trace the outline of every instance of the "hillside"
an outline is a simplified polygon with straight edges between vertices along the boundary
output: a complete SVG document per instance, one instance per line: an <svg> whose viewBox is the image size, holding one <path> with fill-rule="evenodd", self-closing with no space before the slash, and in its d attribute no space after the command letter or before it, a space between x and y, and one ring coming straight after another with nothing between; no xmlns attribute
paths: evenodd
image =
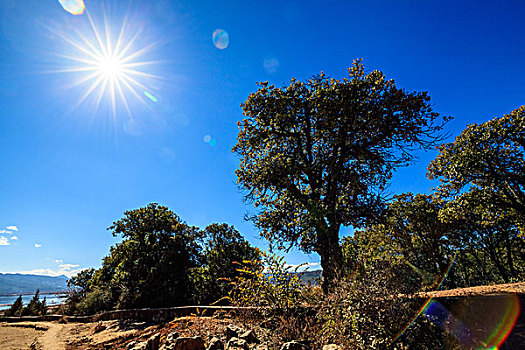
<svg viewBox="0 0 525 350"><path fill-rule="evenodd" d="M0 295L7 294L33 293L38 289L43 292L53 292L65 290L67 289L67 282L68 278L65 276L59 276L55 277L35 275L15 274L4 274L0 273Z"/></svg>

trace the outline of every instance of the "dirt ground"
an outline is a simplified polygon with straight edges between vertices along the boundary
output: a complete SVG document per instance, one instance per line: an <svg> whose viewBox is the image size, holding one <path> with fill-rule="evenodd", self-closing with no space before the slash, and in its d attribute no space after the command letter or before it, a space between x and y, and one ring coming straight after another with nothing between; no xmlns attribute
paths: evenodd
<svg viewBox="0 0 525 350"><path fill-rule="evenodd" d="M119 336L126 335L129 331L96 332L95 327L99 323L80 323L62 324L55 322L22 322L18 323L0 323L0 348L3 350L21 350L25 349L46 350L70 350L91 349L93 345L110 341ZM106 324L102 327L111 327L111 324L116 322L105 322Z"/></svg>
<svg viewBox="0 0 525 350"><path fill-rule="evenodd" d="M22 350L26 349L43 350L79 350L126 349L128 344L133 341L143 341L158 333L165 337L172 331L176 331L182 336L201 336L206 340L217 334L223 334L225 327L232 321L203 317L182 317L163 324L152 324L144 322L124 321L107 321L92 323L27 322L11 323L0 323L0 350Z"/></svg>

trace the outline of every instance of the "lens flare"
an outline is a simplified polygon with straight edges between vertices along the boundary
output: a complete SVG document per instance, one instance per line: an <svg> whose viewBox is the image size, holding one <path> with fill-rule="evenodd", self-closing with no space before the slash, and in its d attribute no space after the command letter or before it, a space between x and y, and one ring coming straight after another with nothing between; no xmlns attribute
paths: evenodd
<svg viewBox="0 0 525 350"><path fill-rule="evenodd" d="M499 349L509 336L519 317L521 310L520 300L516 293L511 293L496 295L471 296L467 298L453 299L446 299L441 303L435 299L437 293L448 274L457 256L456 253L437 289L433 292L433 296L426 301L409 324L402 330L390 344L394 343L413 325L420 315L424 315L427 319L469 348L484 349ZM443 303L447 305L453 303L447 308Z"/></svg>
<svg viewBox="0 0 525 350"><path fill-rule="evenodd" d="M425 310L425 316L433 323L441 328L464 344L472 348L495 349L500 348L510 334L518 319L521 309L519 298L516 294L502 294L504 295L482 296L472 297L463 302L456 303L450 312L444 305L435 300L430 303Z"/></svg>
<svg viewBox="0 0 525 350"><path fill-rule="evenodd" d="M215 147L217 145L217 141L214 139L213 139L211 135L208 134L203 137L203 141L208 144L212 147Z"/></svg>
<svg viewBox="0 0 525 350"><path fill-rule="evenodd" d="M228 47L229 43L229 36L227 32L222 29L218 29L213 32L212 39L214 45L219 49L225 49Z"/></svg>
<svg viewBox="0 0 525 350"><path fill-rule="evenodd" d="M425 302L422 306L408 325L400 332L398 334L392 341L390 344L391 345L395 343L414 323L419 317L427 308L430 304L441 287L452 267L456 259L458 252L456 252L453 257L446 271L439 284L434 292L434 295Z"/></svg>
<svg viewBox="0 0 525 350"><path fill-rule="evenodd" d="M279 62L277 58L273 57L265 57L263 61L263 66L266 72L270 74L272 74L276 72L279 66Z"/></svg>
<svg viewBox="0 0 525 350"><path fill-rule="evenodd" d="M158 101L156 97L151 94L150 92L146 91L143 92L143 93L147 98L151 100L151 101L156 103Z"/></svg>
<svg viewBox="0 0 525 350"><path fill-rule="evenodd" d="M74 15L79 15L83 14L85 9L85 5L83 1L81 0L59 0L59 2L65 11L66 11Z"/></svg>

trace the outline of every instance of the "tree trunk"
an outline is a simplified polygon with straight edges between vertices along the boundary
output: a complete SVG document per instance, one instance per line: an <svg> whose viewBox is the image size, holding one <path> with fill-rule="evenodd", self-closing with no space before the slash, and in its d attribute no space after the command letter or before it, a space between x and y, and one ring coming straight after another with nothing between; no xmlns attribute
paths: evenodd
<svg viewBox="0 0 525 350"><path fill-rule="evenodd" d="M321 258L321 265L323 272L323 278L322 289L325 294L327 294L334 290L337 280L342 277L342 264L343 266L342 250L339 241L339 228L329 227L324 234L319 235L319 238L317 252Z"/></svg>

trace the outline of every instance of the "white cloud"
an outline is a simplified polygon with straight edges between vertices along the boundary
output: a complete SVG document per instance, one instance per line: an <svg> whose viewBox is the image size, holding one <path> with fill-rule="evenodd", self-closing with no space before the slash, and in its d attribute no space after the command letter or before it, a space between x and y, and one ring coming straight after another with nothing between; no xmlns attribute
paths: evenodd
<svg viewBox="0 0 525 350"><path fill-rule="evenodd" d="M81 265L73 264L61 264L60 266L59 264L60 269L65 271L69 271L75 268L77 268Z"/></svg>
<svg viewBox="0 0 525 350"><path fill-rule="evenodd" d="M4 230L0 230L0 233L3 234L11 234L12 232L13 231Z"/></svg>
<svg viewBox="0 0 525 350"><path fill-rule="evenodd" d="M3 236L0 236L0 246L6 246L11 244L9 243L7 238Z"/></svg>
<svg viewBox="0 0 525 350"><path fill-rule="evenodd" d="M63 264L63 260L59 259L58 259L54 261L58 264Z"/></svg>
<svg viewBox="0 0 525 350"><path fill-rule="evenodd" d="M85 268L79 268L80 265L76 264L67 264L69 263L64 264L62 259L57 259L56 262L60 262L58 269L46 268L35 269L22 271L12 272L8 273L32 274L36 275L55 276L59 276L64 275L68 277L71 277L77 274Z"/></svg>
<svg viewBox="0 0 525 350"><path fill-rule="evenodd" d="M41 244L35 243L34 246L35 248L39 248L43 245Z"/></svg>
<svg viewBox="0 0 525 350"><path fill-rule="evenodd" d="M77 269L67 271L62 269L57 270L49 269L37 269L21 271L13 272L7 272L10 273L28 274L39 275L50 276L54 277L64 275L68 277L71 277L77 274L84 269L79 268Z"/></svg>
<svg viewBox="0 0 525 350"><path fill-rule="evenodd" d="M18 227L13 225L5 227L9 230L16 231L18 231Z"/></svg>
<svg viewBox="0 0 525 350"><path fill-rule="evenodd" d="M17 236L13 236L9 238L12 240L18 240L18 237Z"/></svg>

